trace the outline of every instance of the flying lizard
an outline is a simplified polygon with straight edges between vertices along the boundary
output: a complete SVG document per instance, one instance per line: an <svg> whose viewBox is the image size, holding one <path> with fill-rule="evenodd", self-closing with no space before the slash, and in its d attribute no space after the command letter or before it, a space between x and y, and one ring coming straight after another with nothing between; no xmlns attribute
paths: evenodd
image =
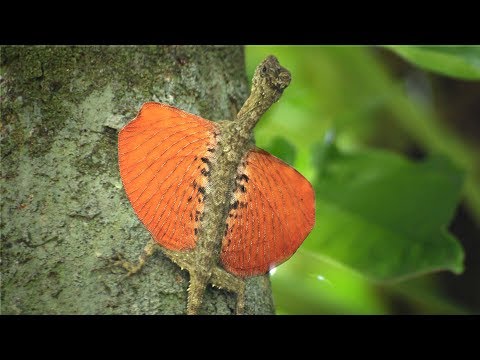
<svg viewBox="0 0 480 360"><path fill-rule="evenodd" d="M252 134L255 125L272 104L278 101L291 79L289 71L282 67L274 56L268 56L255 70L250 95L234 119L213 122L162 103L148 102L143 105L138 115L119 132L118 145L120 175L128 198L135 212L153 237L135 265L122 260L118 263L131 274L138 272L155 249L159 248L174 262L190 274L186 313L198 314L206 286L210 284L237 294L236 314L244 312L245 283L244 278L264 274L293 255L314 226L315 216L314 192L310 183L296 170L279 159L255 146Z"/></svg>

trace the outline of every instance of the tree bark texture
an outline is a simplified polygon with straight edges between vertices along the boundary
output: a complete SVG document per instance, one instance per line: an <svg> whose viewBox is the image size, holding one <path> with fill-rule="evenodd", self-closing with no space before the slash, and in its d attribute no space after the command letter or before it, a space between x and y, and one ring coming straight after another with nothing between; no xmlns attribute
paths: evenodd
<svg viewBox="0 0 480 360"><path fill-rule="evenodd" d="M188 276L159 251L149 260L141 273L127 278L119 268L109 267L107 259L120 252L130 261L135 261L150 237L134 213L122 187L117 162L117 134L119 129L134 117L143 103L149 101L161 101L211 120L232 119L248 95L242 47L145 46L19 47L1 47L1 218L1 313L6 314L183 314L186 308ZM263 276L249 279L247 283L246 314L272 314L273 308L269 278ZM206 292L201 314L233 314L235 306L235 296L222 290L210 288Z"/></svg>

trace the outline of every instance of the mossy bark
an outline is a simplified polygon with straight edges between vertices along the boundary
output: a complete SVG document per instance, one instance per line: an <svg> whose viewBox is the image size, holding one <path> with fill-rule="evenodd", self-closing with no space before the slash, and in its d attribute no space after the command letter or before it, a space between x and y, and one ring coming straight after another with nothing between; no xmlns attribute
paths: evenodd
<svg viewBox="0 0 480 360"><path fill-rule="evenodd" d="M6 314L183 314L186 308L188 274L182 271L160 252L150 259L141 273L128 278L119 269L106 266L106 260L118 252L134 262L151 236L136 217L123 191L117 164L117 131L135 116L142 103L149 101L164 102L212 120L232 118L248 95L242 47L113 46L43 47L1 47L1 54L1 204L1 313ZM265 276L247 280L246 314L272 314L273 308L269 279ZM201 313L216 314L234 313L235 299L233 295L218 289L208 288Z"/></svg>

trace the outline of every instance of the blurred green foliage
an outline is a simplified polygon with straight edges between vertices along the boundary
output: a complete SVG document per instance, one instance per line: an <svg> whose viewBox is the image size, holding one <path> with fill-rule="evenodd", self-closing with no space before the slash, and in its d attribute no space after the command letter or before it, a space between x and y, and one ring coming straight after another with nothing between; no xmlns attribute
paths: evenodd
<svg viewBox="0 0 480 360"><path fill-rule="evenodd" d="M447 229L462 195L478 220L480 216L480 190L478 154L453 132L443 126L433 106L419 94L391 75L382 62L379 52L388 50L368 47L329 46L303 47L279 46L275 47L251 46L247 48L247 71L250 78L257 64L269 54L275 55L292 74L292 81L279 102L268 111L256 127L255 134L257 145L291 164L311 181L316 191L316 226L294 257L274 270L271 278L277 310L279 314L312 313L392 313L390 296L403 297L412 307L423 313L463 313L467 311L442 295L437 283L429 275L417 276L440 270L462 272L464 255L461 245ZM453 76L475 78L475 67L480 59L478 50L449 51L447 60L438 56L431 61L436 63L429 68ZM404 142L418 142L428 155L423 161L413 161L400 154L404 149ZM429 57L404 55L409 51L396 47L391 49L428 69Z"/></svg>
<svg viewBox="0 0 480 360"><path fill-rule="evenodd" d="M409 61L410 61L423 69L458 78L469 80L480 80L480 47L462 46L389 46L387 47Z"/></svg>

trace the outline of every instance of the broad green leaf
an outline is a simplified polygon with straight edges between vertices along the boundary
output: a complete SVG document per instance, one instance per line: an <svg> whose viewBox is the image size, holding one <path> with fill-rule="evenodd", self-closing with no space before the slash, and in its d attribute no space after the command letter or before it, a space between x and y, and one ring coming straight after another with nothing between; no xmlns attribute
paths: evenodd
<svg viewBox="0 0 480 360"><path fill-rule="evenodd" d="M446 230L458 202L463 181L463 174L443 157L432 157L425 161L415 163L389 152L374 150L348 154L339 152L333 145L327 145L332 148L317 166L322 169L314 184L316 192L316 226L305 243L305 249L327 256L337 262L344 264L374 280L381 281L393 280L444 269L459 273L463 271L463 251L456 239ZM321 152L326 150L316 149Z"/></svg>
<svg viewBox="0 0 480 360"><path fill-rule="evenodd" d="M379 292L371 282L347 268L338 266L330 263L320 256L310 251L305 251L302 246L291 259L271 271L271 282L278 314L384 314L388 313L388 309Z"/></svg>
<svg viewBox="0 0 480 360"><path fill-rule="evenodd" d="M387 46L387 48L393 51L405 59L413 63L423 69L453 77L468 80L480 80L480 46Z"/></svg>
<svg viewBox="0 0 480 360"><path fill-rule="evenodd" d="M277 314L387 314L400 311L396 307L391 308L390 297L396 297L410 305L402 311L417 314L465 314L469 311L457 303L448 300L443 294L441 288L435 280L435 274L413 278L409 280L391 284L376 284L348 268L334 263L316 253L306 250L302 246L290 260L282 264L273 270L270 275Z"/></svg>

